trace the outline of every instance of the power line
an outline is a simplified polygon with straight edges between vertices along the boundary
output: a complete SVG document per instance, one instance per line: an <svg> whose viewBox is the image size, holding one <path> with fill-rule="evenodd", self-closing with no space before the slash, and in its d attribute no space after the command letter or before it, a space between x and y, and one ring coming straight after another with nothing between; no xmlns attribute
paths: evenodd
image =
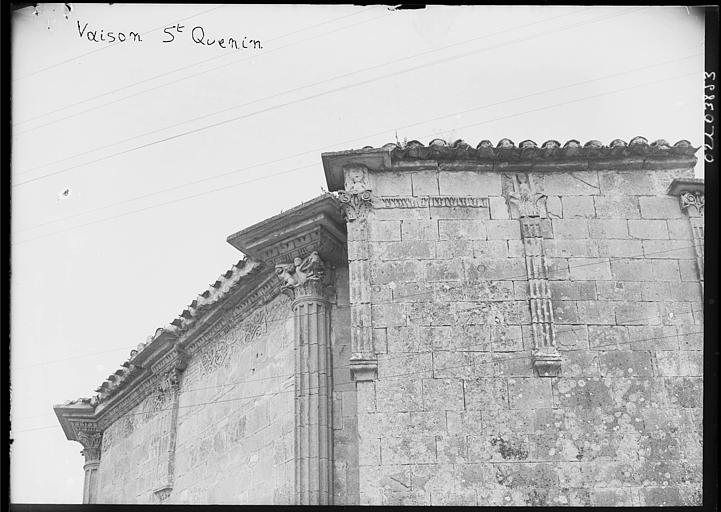
<svg viewBox="0 0 721 512"><path fill-rule="evenodd" d="M167 126L115 142L115 143L99 147L58 160L52 161L48 163L28 169L17 174L23 174L64 161L65 161L96 151L110 147L148 135L184 124L192 122L221 113L293 92L325 83L334 80L348 76L357 74L398 62L418 57L427 54L444 50L454 46L493 36L504 32L504 31L494 33L462 41L439 48L396 59L362 69L338 75L313 83L291 89L226 108L207 114ZM522 28L527 25L522 25L513 29ZM547 19L542 21L550 21Z"/></svg>
<svg viewBox="0 0 721 512"><path fill-rule="evenodd" d="M696 248L697 244L693 243L690 245L686 245L679 247L630 256L591 257L594 259L600 259L605 261L597 261L575 265L569 265L569 270L606 263L606 261L645 258L652 255L664 254L685 249ZM90 356L113 352L124 348L127 350L134 350L137 346L131 347L122 347L105 351L79 356L75 356L57 360L41 362L16 368L15 370L37 366L53 364L59 362L84 358ZM527 279L526 273L513 276L500 276L487 280L488 282L507 281L511 281ZM399 300L435 294L434 290L401 295L393 298ZM289 317L275 320L265 320L266 324L289 321ZM510 300L499 300L490 302L513 302L520 301L524 302L528 299L512 299ZM565 272L565 270L549 270L548 275ZM472 307L459 310L456 312L471 311L478 309L478 307ZM509 341L515 341L522 340L522 338L515 339L510 337ZM475 302L472 300L466 301L455 301L458 302ZM660 302L658 301L641 301L644 302ZM612 302L625 302L623 301L609 301ZM567 302L580 302L575 300ZM690 301L680 301L683 302L692 302Z"/></svg>
<svg viewBox="0 0 721 512"><path fill-rule="evenodd" d="M20 81L48 70L65 64L94 53L108 49L120 43L119 41L114 42L90 51L51 65L45 67L18 78L11 80L14 82ZM184 21L224 7L223 5L217 7L211 8L181 19L178 21ZM142 33L141 35L146 35L162 29L168 25L164 25ZM12 123L15 124L20 124L25 122L28 120L25 120L18 123Z"/></svg>
<svg viewBox="0 0 721 512"><path fill-rule="evenodd" d="M304 42L331 34L352 27L356 27L388 16L385 13L379 16L303 39L281 46L264 51L256 55L249 56L191 75L184 77L141 91L102 104L16 133L16 135L21 135L52 124L81 115L88 112L140 95L198 76L205 75L210 72L264 55ZM52 111L22 121L16 124L22 124L105 96L110 95L146 82L218 59L227 57L233 54L222 54L217 56L169 71L92 97ZM324 22L285 34L267 41L281 39L298 32L307 30L366 12L372 8L365 9Z"/></svg>
<svg viewBox="0 0 721 512"><path fill-rule="evenodd" d="M270 106L259 110L184 132L110 155L90 162L93 163L165 142L196 133L261 114L294 104L303 102L340 91L357 87L420 69L424 69L437 64L443 64L478 53L541 37L551 35L550 31L529 37L517 39L513 41L475 50L436 61L415 66L370 79L356 82L287 102ZM78 166L70 167L15 183L12 187L17 187L68 171ZM628 14L626 11L625 13L599 18L589 22L585 22L554 30L553 34L566 30L603 21L612 18Z"/></svg>
<svg viewBox="0 0 721 512"><path fill-rule="evenodd" d="M18 230L21 233L97 211L101 211L109 208L149 197L188 186L197 184L265 165L282 161L293 158L326 150L336 146L371 138L385 133L391 129L339 142L330 145L299 153L271 161L257 164L241 169L219 174L168 188L115 202L110 204L80 212L60 218ZM457 116L469 112L503 104L559 90L593 82L670 63L702 55L699 53L690 55L654 64L578 82L496 102L475 107L399 127L404 129L449 117ZM154 132L149 132L132 138L141 137ZM68 158L72 158L82 155L78 154ZM126 139L119 142L124 142L131 139ZM91 151L105 148L97 148Z"/></svg>
<svg viewBox="0 0 721 512"><path fill-rule="evenodd" d="M199 197L204 195L221 191L251 182L266 179L305 168L311 167L315 164L311 164L300 168L296 168L286 171L222 187L160 203L98 220L70 227L66 229L53 232L29 239L13 243L10 245L18 245L44 238L72 230L101 222L104 222L136 213L178 202ZM642 87L657 85L663 82L698 74L694 72L675 76L660 80L656 80L625 88L618 89L581 98L542 107L506 116L504 116L459 127L459 129L476 126L529 113L537 112L547 109L587 100L606 95L636 89ZM431 136L434 134L430 134L426 136Z"/></svg>
<svg viewBox="0 0 721 512"><path fill-rule="evenodd" d="M546 22L555 19L577 13L587 9L584 8L559 16L549 18L528 24L522 25L505 30L473 38L435 49L396 59L380 64L366 68L335 76L322 81L288 90L279 93L254 100L185 121L171 125L123 140L116 143L98 148L45 164L30 169L22 172L22 174L76 157L84 154L116 145L120 143L180 125L191 122L237 108L275 97L302 89L325 83L325 82L368 71L394 63L441 51L459 45L505 33L511 30L517 30L528 26ZM201 73L184 78L185 79L200 75L205 73ZM163 87L170 84L170 83L159 86ZM144 92L146 92L154 89L150 89Z"/></svg>
<svg viewBox="0 0 721 512"><path fill-rule="evenodd" d="M153 205L143 208L127 212L114 216L89 222L81 225L73 226L71 228L53 233L54 235L62 232L103 222L117 218L122 217L158 207L167 205L205 195L209 193L219 192L250 183L295 172L317 166L314 163L303 166L268 175L221 187L200 193ZM42 236L18 242L14 245L19 245L51 235L44 235Z"/></svg>

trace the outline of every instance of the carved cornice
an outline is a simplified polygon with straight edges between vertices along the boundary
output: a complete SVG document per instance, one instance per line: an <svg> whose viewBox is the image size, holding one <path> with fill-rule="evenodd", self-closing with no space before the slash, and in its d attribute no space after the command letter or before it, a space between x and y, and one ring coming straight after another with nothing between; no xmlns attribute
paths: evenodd
<svg viewBox="0 0 721 512"><path fill-rule="evenodd" d="M345 264L347 260L346 249L346 231L339 201L332 194L324 194L316 199L232 235L228 239L229 243L238 249L271 267L290 262L297 258L304 259L315 251L329 265Z"/></svg>
<svg viewBox="0 0 721 512"><path fill-rule="evenodd" d="M696 194L704 194L705 186L705 180L698 178L677 178L672 181L667 191L668 195L680 196L683 192L690 192Z"/></svg>

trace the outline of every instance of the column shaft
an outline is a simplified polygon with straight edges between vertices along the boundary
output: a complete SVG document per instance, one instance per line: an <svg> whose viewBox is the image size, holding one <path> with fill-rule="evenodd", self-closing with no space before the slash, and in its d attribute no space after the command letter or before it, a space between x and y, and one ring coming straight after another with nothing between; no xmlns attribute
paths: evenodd
<svg viewBox="0 0 721 512"><path fill-rule="evenodd" d="M293 302L296 349L295 369L296 451L296 468L295 475L297 503L307 505L323 505L332 503L332 418L330 394L332 387L332 370L329 338L330 322L328 311L329 303L320 297L303 297Z"/></svg>
<svg viewBox="0 0 721 512"><path fill-rule="evenodd" d="M83 495L83 504L95 504L97 500L98 470L100 461L92 461L85 464L83 468L85 472Z"/></svg>

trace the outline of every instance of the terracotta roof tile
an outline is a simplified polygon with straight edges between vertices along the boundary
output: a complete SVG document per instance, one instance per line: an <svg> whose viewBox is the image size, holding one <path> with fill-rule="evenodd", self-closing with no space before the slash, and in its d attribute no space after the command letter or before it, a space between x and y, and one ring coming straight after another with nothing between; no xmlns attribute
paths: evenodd
<svg viewBox="0 0 721 512"><path fill-rule="evenodd" d="M672 145L662 138L651 143L644 137L638 136L631 139L628 143L620 139L615 139L606 145L597 140L590 140L583 144L573 138L562 144L556 140L548 140L539 145L535 141L527 139L517 145L509 138L501 138L495 146L488 140L481 140L475 148L462 139L450 143L438 137L430 141L427 146L415 139L401 144L392 142L377 148L367 146L353 152L385 150L390 152L394 160L413 159L421 159L446 160L463 158L471 160L542 159L627 157L644 156L692 157L698 149L693 147L689 141L681 140Z"/></svg>
<svg viewBox="0 0 721 512"><path fill-rule="evenodd" d="M138 369L133 363L143 351L150 349L155 341L163 334L177 335L193 326L217 303L229 295L241 281L243 277L258 270L259 264L246 259L243 259L222 274L205 290L198 295L178 316L165 326L157 329L154 334L148 336L145 343L138 344L136 349L131 350L129 357L116 372L108 376L106 380L95 390L98 395L89 399L85 398L76 400L72 403L88 403L94 406L114 396L123 385Z"/></svg>

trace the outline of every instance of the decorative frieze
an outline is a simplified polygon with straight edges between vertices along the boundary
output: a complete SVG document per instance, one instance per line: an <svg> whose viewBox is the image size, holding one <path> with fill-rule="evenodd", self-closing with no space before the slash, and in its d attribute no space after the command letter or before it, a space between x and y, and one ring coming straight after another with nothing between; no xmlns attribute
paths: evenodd
<svg viewBox="0 0 721 512"><path fill-rule="evenodd" d="M553 312L544 249L541 219L547 217L546 196L537 190L533 181L528 173L517 173L513 175L504 175L504 191L512 217L519 218L523 243L529 287L529 303L531 315L531 327L533 335L533 345L532 354L534 367L540 376L557 376L560 371L562 358L556 346Z"/></svg>
<svg viewBox="0 0 721 512"><path fill-rule="evenodd" d="M385 209L394 208L400 209L407 208L444 207L464 207L489 208L489 199L485 197L457 196L429 196L427 197L391 197L373 198L373 204L375 208Z"/></svg>
<svg viewBox="0 0 721 512"><path fill-rule="evenodd" d="M266 308L260 308L252 313L250 317L239 323L233 316L222 321L222 327L216 331L216 337L207 343L203 350L198 355L203 374L209 374L229 360L232 352L245 345L251 343L254 339L267 333L268 329ZM232 337L228 335L234 327L237 331L237 335Z"/></svg>

